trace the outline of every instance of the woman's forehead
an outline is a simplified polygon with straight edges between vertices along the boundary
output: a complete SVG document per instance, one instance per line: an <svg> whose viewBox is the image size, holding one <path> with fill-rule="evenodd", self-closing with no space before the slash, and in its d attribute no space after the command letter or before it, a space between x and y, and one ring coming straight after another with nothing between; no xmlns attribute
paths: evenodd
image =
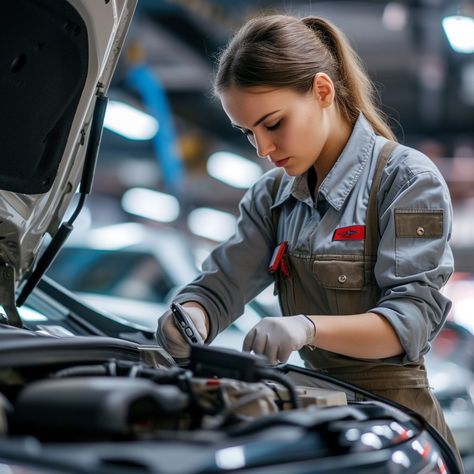
<svg viewBox="0 0 474 474"><path fill-rule="evenodd" d="M296 98L297 93L291 89L285 88L266 87L262 86L247 88L242 88L233 86L220 94L221 103L224 110L234 124L245 127L249 127L262 116L286 106L290 102Z"/></svg>

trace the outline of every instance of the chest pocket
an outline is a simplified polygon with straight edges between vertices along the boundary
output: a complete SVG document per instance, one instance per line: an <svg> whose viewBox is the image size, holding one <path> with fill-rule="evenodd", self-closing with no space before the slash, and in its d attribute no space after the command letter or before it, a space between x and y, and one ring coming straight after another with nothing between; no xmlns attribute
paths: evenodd
<svg viewBox="0 0 474 474"><path fill-rule="evenodd" d="M373 259L362 255L316 255L313 264L313 274L318 284L325 289L328 295L327 301L329 306L327 311L333 314L351 314L364 312L374 305L378 298L379 294L379 290L377 285L373 276Z"/></svg>
<svg viewBox="0 0 474 474"><path fill-rule="evenodd" d="M393 150L397 145L393 142L387 142L383 147L379 155L371 187L367 209L366 224L366 234L363 254L358 255L348 254L320 254L309 256L292 255L291 250L288 256L291 278L277 278L276 283L278 287L280 303L283 314L309 313L314 314L353 314L362 313L374 307L380 295L380 290L376 283L373 270L377 254L378 240L378 224L377 195L383 170ZM277 229L279 207L272 214L273 228ZM274 199L280 182L276 180L272 194Z"/></svg>

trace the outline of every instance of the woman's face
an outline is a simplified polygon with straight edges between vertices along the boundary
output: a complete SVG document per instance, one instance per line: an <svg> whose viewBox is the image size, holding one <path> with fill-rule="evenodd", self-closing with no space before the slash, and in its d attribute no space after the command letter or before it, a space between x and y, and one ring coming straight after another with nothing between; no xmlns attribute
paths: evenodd
<svg viewBox="0 0 474 474"><path fill-rule="evenodd" d="M325 145L329 134L329 117L315 90L302 94L290 88L273 88L259 87L244 88L232 87L221 94L220 98L224 110L230 119L233 126L241 130L256 149L258 156L268 159L278 167L283 167L288 175L294 176L302 174L315 164Z"/></svg>

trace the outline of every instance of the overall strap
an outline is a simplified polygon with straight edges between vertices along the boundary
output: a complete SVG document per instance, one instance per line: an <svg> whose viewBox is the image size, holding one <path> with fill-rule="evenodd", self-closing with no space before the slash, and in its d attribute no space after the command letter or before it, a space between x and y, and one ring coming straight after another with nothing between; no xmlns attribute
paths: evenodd
<svg viewBox="0 0 474 474"><path fill-rule="evenodd" d="M373 257L375 261L377 252L379 237L379 226L378 209L377 196L383 171L393 151L398 144L392 141L387 141L380 152L377 163L373 179L367 208L366 227L366 233L364 253L366 257ZM371 264L367 258L365 260L367 265L371 266Z"/></svg>

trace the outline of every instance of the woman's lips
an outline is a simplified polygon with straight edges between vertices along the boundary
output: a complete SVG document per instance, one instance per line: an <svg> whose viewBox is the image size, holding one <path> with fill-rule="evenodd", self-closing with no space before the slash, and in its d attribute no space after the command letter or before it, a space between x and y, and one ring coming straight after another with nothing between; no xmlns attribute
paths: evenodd
<svg viewBox="0 0 474 474"><path fill-rule="evenodd" d="M278 167L282 167L286 165L288 163L289 159L290 158L285 158L285 159L277 161L274 162L274 164Z"/></svg>

